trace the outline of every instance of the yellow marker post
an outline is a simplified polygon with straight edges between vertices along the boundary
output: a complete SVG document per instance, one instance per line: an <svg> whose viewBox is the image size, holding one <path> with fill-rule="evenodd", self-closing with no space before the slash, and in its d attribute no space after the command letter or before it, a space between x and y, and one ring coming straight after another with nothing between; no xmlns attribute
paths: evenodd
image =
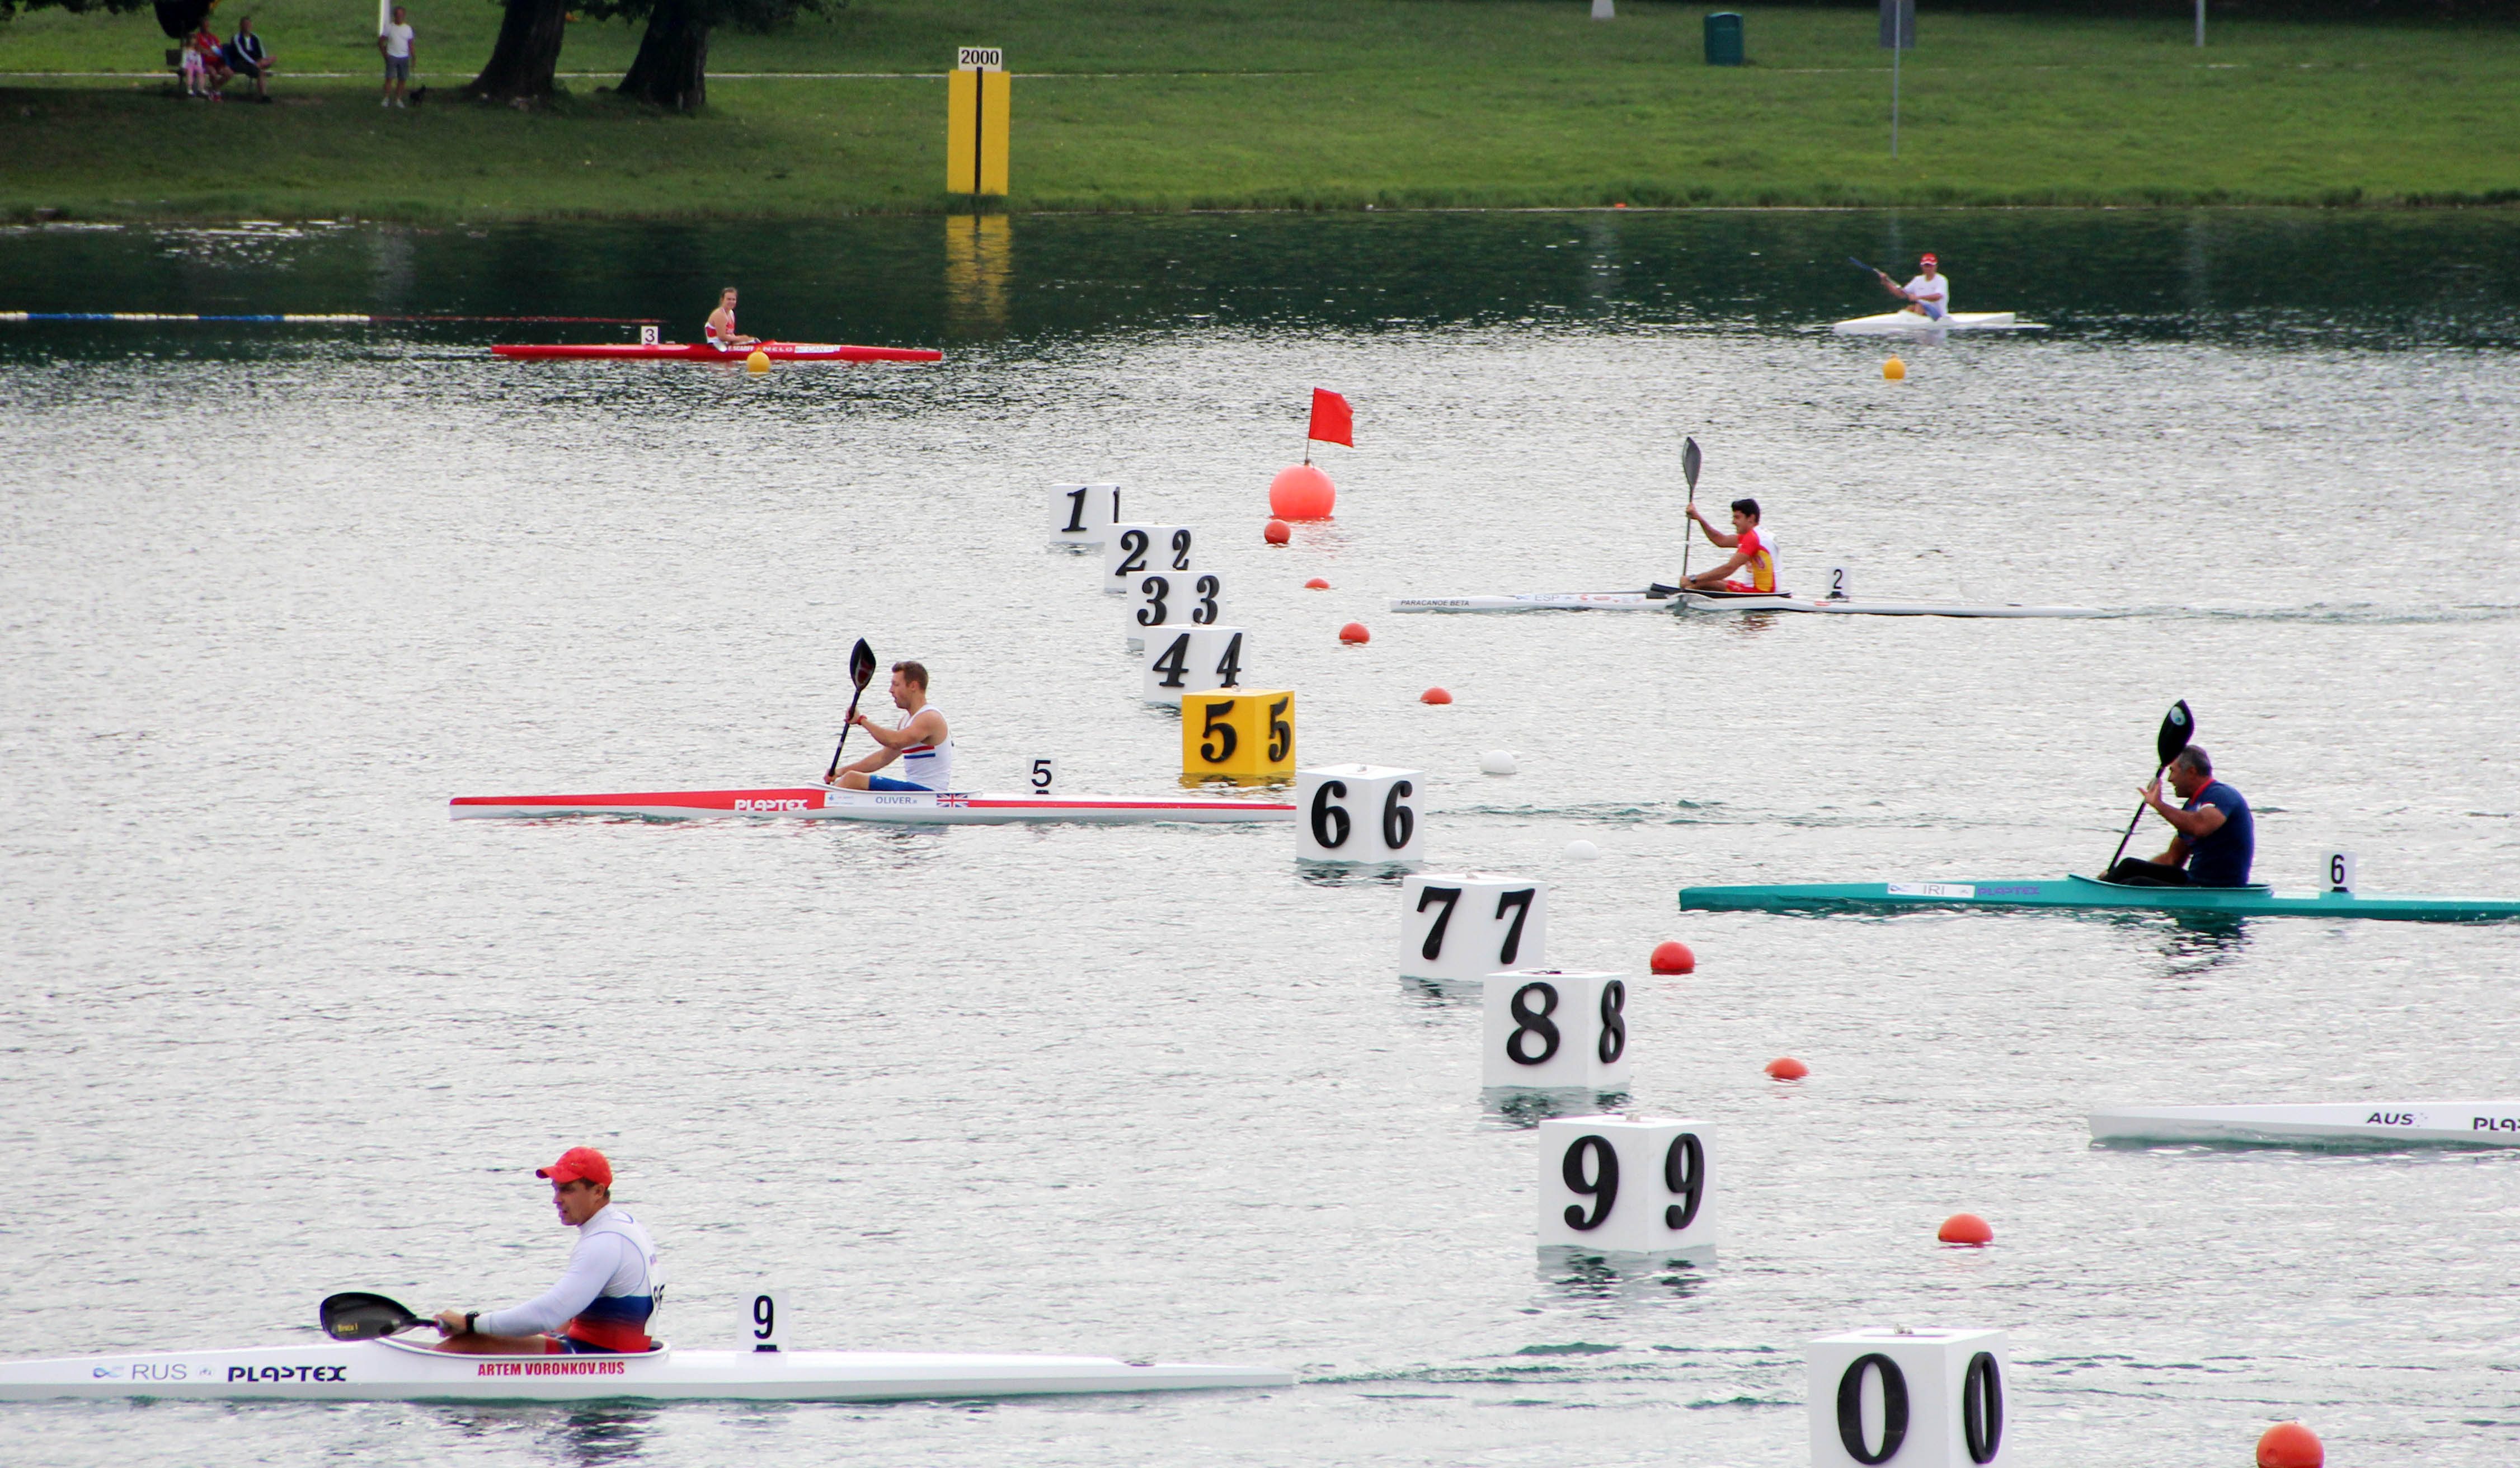
<svg viewBox="0 0 2520 1468"><path fill-rule="evenodd" d="M1003 51L997 47L958 47L956 69L949 74L949 111L946 145L948 193L1004 198L1009 192L1009 127L1011 112L1011 78L1004 68Z"/></svg>
<svg viewBox="0 0 2520 1468"><path fill-rule="evenodd" d="M1253 690L1237 688L1182 694L1183 779L1226 778L1246 781L1292 779L1295 769L1294 693L1288 690Z"/></svg>

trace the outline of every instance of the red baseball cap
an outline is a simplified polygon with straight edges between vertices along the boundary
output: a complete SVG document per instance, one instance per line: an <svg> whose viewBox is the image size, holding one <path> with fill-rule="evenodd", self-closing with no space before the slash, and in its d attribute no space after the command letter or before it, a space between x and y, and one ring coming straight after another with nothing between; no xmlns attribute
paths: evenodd
<svg viewBox="0 0 2520 1468"><path fill-rule="evenodd" d="M1938 263L1937 258L1933 253L1925 253L1920 258L1920 264L1930 265Z"/></svg>
<svg viewBox="0 0 2520 1468"><path fill-rule="evenodd" d="M536 1171L536 1176L560 1183L582 1179L608 1188L613 1180L611 1166L602 1152L590 1147L577 1146L567 1149L554 1164Z"/></svg>

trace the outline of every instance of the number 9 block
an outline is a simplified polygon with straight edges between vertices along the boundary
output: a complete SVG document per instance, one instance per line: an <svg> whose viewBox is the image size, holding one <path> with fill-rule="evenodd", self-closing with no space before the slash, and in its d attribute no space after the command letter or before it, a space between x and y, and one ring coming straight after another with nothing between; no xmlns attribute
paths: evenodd
<svg viewBox="0 0 2520 1468"><path fill-rule="evenodd" d="M1181 576L1192 570L1192 549L1194 537L1191 527L1135 523L1116 523L1109 526L1103 539L1103 591L1123 596L1137 589L1142 578L1148 575Z"/></svg>
<svg viewBox="0 0 2520 1468"><path fill-rule="evenodd" d="M1812 1464L1819 1468L1891 1464L1898 1468L1980 1468L2013 1462L2003 1441L2009 1373L2005 1335L2002 1330L1870 1328L1813 1340L1807 1345L1807 1394Z"/></svg>
<svg viewBox="0 0 2520 1468"><path fill-rule="evenodd" d="M1329 863L1412 863L1422 858L1422 828L1416 803L1425 779L1420 771L1367 765L1345 765L1297 771L1298 860Z"/></svg>
<svg viewBox="0 0 2520 1468"><path fill-rule="evenodd" d="M1226 778L1251 780L1283 779L1294 774L1294 695L1290 690L1233 690L1186 694L1182 697L1183 778Z"/></svg>
<svg viewBox="0 0 2520 1468"><path fill-rule="evenodd" d="M1714 1130L1703 1121L1640 1119L1605 1115L1546 1120L1539 1127L1538 1242L1543 1247L1569 1247L1598 1252L1678 1255L1712 1260L1716 1242Z"/></svg>
<svg viewBox="0 0 2520 1468"><path fill-rule="evenodd" d="M1482 1085L1489 1089L1619 1090L1629 1082L1627 1002L1630 991L1624 976L1611 973L1577 973L1524 969L1493 974L1484 979Z"/></svg>
<svg viewBox="0 0 2520 1468"><path fill-rule="evenodd" d="M1449 874L1414 873L1402 879L1403 930L1398 969L1401 977L1446 980L1480 979L1500 971L1542 963L1546 956L1548 884L1495 873Z"/></svg>

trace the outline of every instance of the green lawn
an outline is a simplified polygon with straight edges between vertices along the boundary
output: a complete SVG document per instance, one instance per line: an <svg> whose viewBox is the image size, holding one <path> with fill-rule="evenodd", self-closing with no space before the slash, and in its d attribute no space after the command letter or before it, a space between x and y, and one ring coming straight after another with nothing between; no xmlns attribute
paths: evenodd
<svg viewBox="0 0 2520 1468"><path fill-rule="evenodd" d="M1901 158L1887 157L1888 72L1869 10L1747 10L1750 67L1701 65L1701 8L1628 0L1617 22L1592 22L1583 0L1155 0L1085 10L1050 0L853 0L845 13L768 37L722 33L712 43L712 108L698 117L666 117L615 103L599 91L630 61L638 31L620 23L573 24L562 63L572 96L534 114L443 103L487 54L499 12L483 0L416 8L423 74L440 100L390 114L376 107L372 7L300 0L247 4L284 67L278 107L174 99L156 69L165 42L148 18L30 12L1 29L1 215L57 207L72 217L443 217L780 215L942 207L943 83L933 76L745 77L733 72L939 72L958 43L1004 45L1015 69L1014 209L1222 206L2520 201L2520 28L2228 22L2199 53L2182 22L1929 14L1906 70ZM119 71L130 77L35 77L37 71Z"/></svg>

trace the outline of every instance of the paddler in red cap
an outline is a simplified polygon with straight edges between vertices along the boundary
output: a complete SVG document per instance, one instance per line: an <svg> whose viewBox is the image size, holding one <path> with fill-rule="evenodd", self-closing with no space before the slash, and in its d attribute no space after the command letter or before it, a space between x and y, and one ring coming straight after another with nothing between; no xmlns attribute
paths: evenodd
<svg viewBox="0 0 2520 1468"><path fill-rule="evenodd" d="M482 1355L610 1354L646 1352L654 1346L645 1327L661 1299L663 1280L655 1247L643 1226L610 1200L612 1170L601 1151L578 1145L535 1175L550 1181L560 1222L578 1230L578 1238L560 1282L529 1303L500 1311L442 1311L434 1317L444 1339L434 1348L442 1352Z"/></svg>
<svg viewBox="0 0 2520 1468"><path fill-rule="evenodd" d="M1904 310L1924 315L1938 321L1947 317L1949 309L1949 279L1938 274L1938 262L1935 255L1928 253L1919 258L1919 274L1903 288L1891 283L1885 273L1882 280L1894 292L1911 302Z"/></svg>

